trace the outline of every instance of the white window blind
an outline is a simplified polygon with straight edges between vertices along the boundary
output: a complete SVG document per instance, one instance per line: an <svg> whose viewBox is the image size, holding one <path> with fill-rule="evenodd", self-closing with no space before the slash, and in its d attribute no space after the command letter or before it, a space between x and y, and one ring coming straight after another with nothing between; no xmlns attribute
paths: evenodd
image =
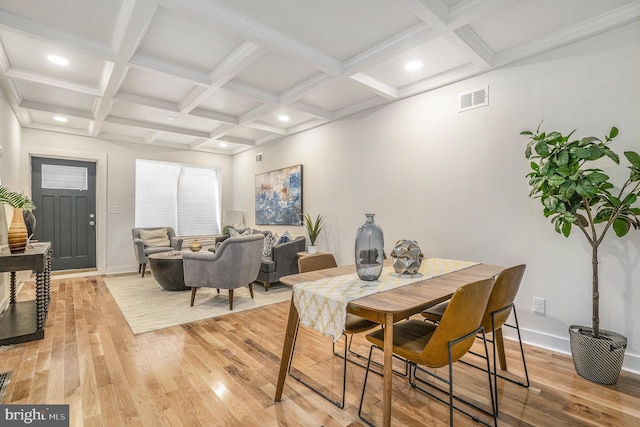
<svg viewBox="0 0 640 427"><path fill-rule="evenodd" d="M42 178L41 185L43 189L56 189L79 190L88 190L88 172L87 168L70 166L43 164L42 167L41 174Z"/></svg>
<svg viewBox="0 0 640 427"><path fill-rule="evenodd" d="M193 167L172 163L136 160L136 171L135 220L136 227L154 227L169 226L175 229L177 235L184 236L209 235L219 233L219 203L217 171L212 169Z"/></svg>

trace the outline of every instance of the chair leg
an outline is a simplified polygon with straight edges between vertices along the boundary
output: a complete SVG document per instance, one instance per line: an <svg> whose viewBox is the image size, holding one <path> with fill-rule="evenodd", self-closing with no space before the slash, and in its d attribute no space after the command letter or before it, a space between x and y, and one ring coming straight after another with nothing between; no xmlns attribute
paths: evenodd
<svg viewBox="0 0 640 427"><path fill-rule="evenodd" d="M369 371L370 373L370 367L372 360L372 354L374 347L377 348L377 347L372 345L370 348L368 360L366 367L365 377L363 383L363 387L360 401L359 406L358 415L361 420L370 426L374 426L374 424L362 416L362 408L366 387ZM410 375L410 370L409 373Z"/></svg>
<svg viewBox="0 0 640 427"><path fill-rule="evenodd" d="M253 283L251 283L248 285L249 287L251 298L254 298Z"/></svg>
<svg viewBox="0 0 640 427"><path fill-rule="evenodd" d="M143 263L141 266L142 274L143 279L145 274L146 268L146 263Z"/></svg>
<svg viewBox="0 0 640 427"><path fill-rule="evenodd" d="M142 265L140 262L139 267L138 274L141 274L142 269Z"/></svg>
<svg viewBox="0 0 640 427"><path fill-rule="evenodd" d="M233 289L229 289L229 306L230 310L233 310Z"/></svg>
<svg viewBox="0 0 640 427"><path fill-rule="evenodd" d="M306 386L311 390L319 395L339 408L343 409L345 404L346 386L346 378L347 360L346 356L347 348L347 338L346 334L343 334L345 341L345 345L343 367L343 374L342 395L341 402L332 400L326 395L321 392L310 384L306 382L300 377L294 375L291 371L292 364L299 327L299 322L297 323L292 348L289 364L288 373L292 378Z"/></svg>
<svg viewBox="0 0 640 427"><path fill-rule="evenodd" d="M414 363L410 362L410 369L409 382L412 387L449 406L450 414L455 410L461 412L475 421L488 427L491 427L491 425L462 408L453 404L453 399L461 402L468 406L486 414L492 417L494 427L497 427L497 416L496 407L489 363L489 355L483 327L455 340L449 342L449 378L444 378L434 373L419 367ZM453 388L452 367L453 363L452 358L452 349L455 344L477 334L481 334L483 340L485 351L485 355L477 354L476 355L485 359L487 367L486 369L489 387L489 391L491 400L491 412L476 404L455 395ZM418 370L448 385L449 400L446 400L424 388L419 387L418 382L429 386L443 393L447 393L447 390L420 378L416 375ZM453 425L453 418L451 415L450 420L450 425Z"/></svg>
<svg viewBox="0 0 640 427"><path fill-rule="evenodd" d="M217 288L217 293L220 294L220 290L221 289Z"/></svg>
<svg viewBox="0 0 640 427"><path fill-rule="evenodd" d="M270 284L269 281L265 281L263 282L264 284L265 292L268 292Z"/></svg>
<svg viewBox="0 0 640 427"><path fill-rule="evenodd" d="M193 286L191 289L191 299L190 306L193 306L194 304L195 297L197 289L197 287Z"/></svg>
<svg viewBox="0 0 640 427"><path fill-rule="evenodd" d="M353 334L349 334L348 345L347 352L358 359L349 358L347 360L351 363L360 367L366 368L366 363L359 363L356 359L368 360L366 355L362 355L351 349L351 345L353 340ZM408 373L408 364L404 361L406 371L402 372L392 369L393 373L400 376L407 377ZM341 358L344 356L335 350L335 342L332 342L332 350L334 355ZM382 369L382 364L372 360L371 363ZM382 372L372 369L370 371L378 375L382 375ZM347 335L346 331L344 335Z"/></svg>

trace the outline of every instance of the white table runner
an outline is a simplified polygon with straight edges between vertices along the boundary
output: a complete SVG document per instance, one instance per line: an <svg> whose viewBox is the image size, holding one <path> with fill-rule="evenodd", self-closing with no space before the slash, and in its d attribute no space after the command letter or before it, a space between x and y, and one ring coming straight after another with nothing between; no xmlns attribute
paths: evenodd
<svg viewBox="0 0 640 427"><path fill-rule="evenodd" d="M340 337L344 330L346 319L346 309L349 302L362 297L381 292L470 267L480 263L474 262L435 258L425 258L422 263L418 274L412 275L400 275L395 272L392 266L384 267L379 279L371 282L360 280L356 273L300 283L293 287L293 301L299 314L300 320L304 326L313 328L337 341Z"/></svg>

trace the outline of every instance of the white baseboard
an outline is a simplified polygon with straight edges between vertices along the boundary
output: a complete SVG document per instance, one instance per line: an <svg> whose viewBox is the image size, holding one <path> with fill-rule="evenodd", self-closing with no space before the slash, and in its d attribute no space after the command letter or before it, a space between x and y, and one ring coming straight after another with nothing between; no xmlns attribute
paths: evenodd
<svg viewBox="0 0 640 427"><path fill-rule="evenodd" d="M136 264L137 265L126 266L122 266L107 268L106 273L107 275L114 274L130 273L134 273L138 271L139 266Z"/></svg>
<svg viewBox="0 0 640 427"><path fill-rule="evenodd" d="M555 336L527 329L520 328L522 339L524 343L543 348L560 353L570 355L571 353L568 335L564 337ZM630 353L626 351L622 369L631 373L640 374L640 355ZM512 328L503 328L504 337L513 340L517 340L517 334Z"/></svg>

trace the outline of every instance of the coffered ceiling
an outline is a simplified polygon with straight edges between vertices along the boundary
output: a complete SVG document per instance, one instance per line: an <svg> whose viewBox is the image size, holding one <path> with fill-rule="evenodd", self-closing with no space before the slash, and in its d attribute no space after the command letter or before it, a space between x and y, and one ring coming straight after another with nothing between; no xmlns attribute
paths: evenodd
<svg viewBox="0 0 640 427"><path fill-rule="evenodd" d="M638 20L640 16L640 0L0 0L0 84L22 126L100 138L105 140L176 147L180 149L232 154L339 119L348 115L452 83ZM59 65L47 59L52 55L67 59L69 65ZM404 67L411 61L419 61L422 66L411 71Z"/></svg>

